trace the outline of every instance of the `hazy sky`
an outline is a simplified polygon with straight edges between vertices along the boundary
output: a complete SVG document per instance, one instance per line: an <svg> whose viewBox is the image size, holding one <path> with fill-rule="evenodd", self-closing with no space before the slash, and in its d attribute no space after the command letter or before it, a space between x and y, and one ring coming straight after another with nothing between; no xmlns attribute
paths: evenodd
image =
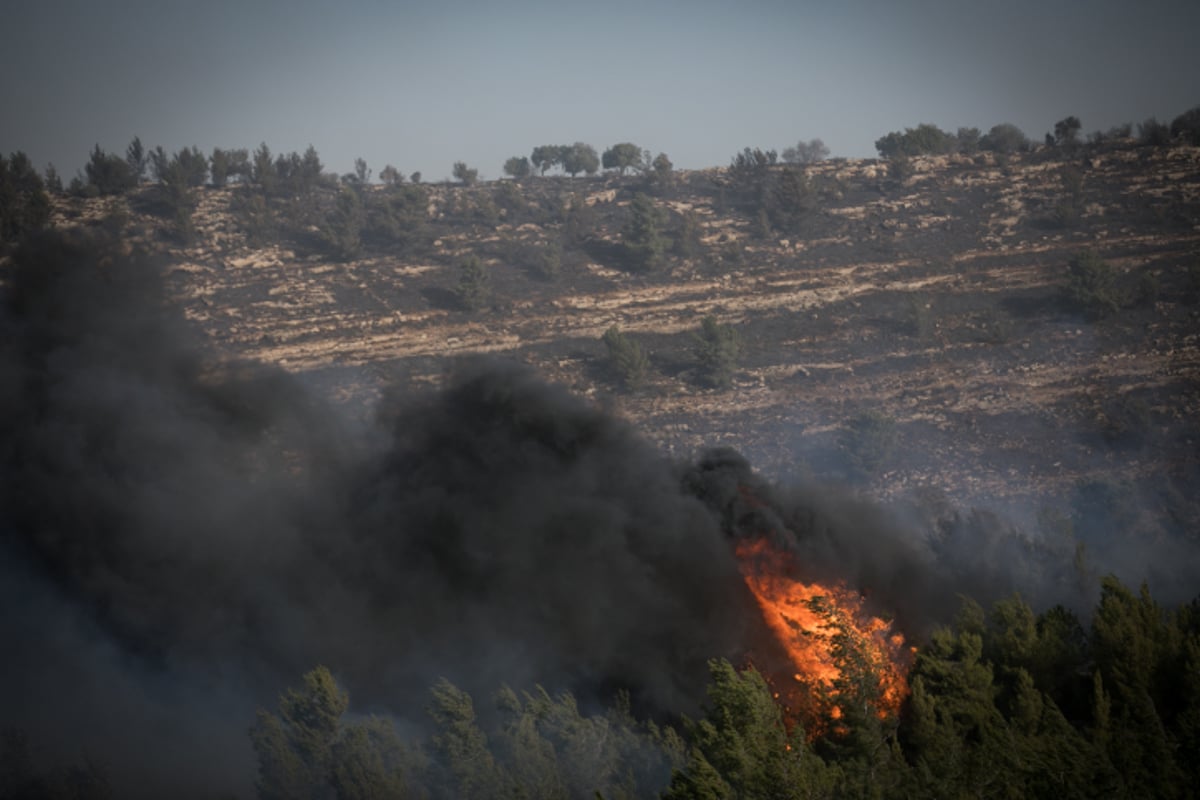
<svg viewBox="0 0 1200 800"><path fill-rule="evenodd" d="M25 151L40 168L53 161L66 180L82 167L93 144L122 153L135 134L148 146L253 147L265 140L275 153L316 146L328 170L348 172L359 155L377 172L388 162L433 181L449 175L453 161L465 160L487 178L499 177L505 157L526 154L537 144L586 141L600 150L622 140L667 153L679 168L724 165L742 146L782 147L820 136L836 156L873 156L876 137L927 121L948 129L1012 122L1037 139L1068 113L1081 117L1086 132L1156 116L1166 121L1200 102L1200 71L1194 59L1200 1L1152 0L1148 2L1013 0L985 4L951 0L821 2L664 0L577 2L446 0L438 3L304 0L257 2L19 0L5 3L3 46L0 50L0 152Z"/></svg>

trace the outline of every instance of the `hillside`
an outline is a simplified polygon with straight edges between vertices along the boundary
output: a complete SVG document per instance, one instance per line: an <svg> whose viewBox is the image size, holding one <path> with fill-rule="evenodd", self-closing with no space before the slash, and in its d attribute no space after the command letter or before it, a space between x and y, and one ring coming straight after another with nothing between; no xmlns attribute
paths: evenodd
<svg viewBox="0 0 1200 800"><path fill-rule="evenodd" d="M1200 148L1097 149L1067 158L1049 153L914 158L906 178L889 178L887 162L833 160L807 167L806 206L789 228L756 217L727 169L679 173L654 201L670 213L666 234L692 247L676 247L662 268L642 273L623 265L619 241L642 177L545 178L471 186L423 186L420 241L364 235L362 251L343 261L322 244L322 215L333 214L334 188L309 201L310 217L280 199L271 208L283 232L254 244L235 188L197 190L196 239L186 247L173 240L151 186L126 199L57 199L54 220L61 225L114 220L135 238L169 255L171 288L189 318L227 354L281 364L346 402L369 401L385 383L437 384L450 357L489 352L529 363L551 379L618 411L667 451L684 455L709 444L735 446L768 474L860 480L872 493L892 497L923 486L960 503L1029 508L1068 497L1083 482L1106 480L1149 491L1155 511L1196 520L1200 394ZM743 345L732 387L715 390L697 379L693 336L706 314L736 326ZM1070 260L1089 248L1114 269L1121 309L1098 318L1063 299ZM641 343L650 358L649 380L636 392L623 392L609 369L601 334L614 323ZM847 421L866 410L894 420L894 440L866 470L855 469L840 432ZM474 253L491 276L487 307L467 311L453 295L461 260ZM562 248L551 275L530 266L548 250ZM397 187L364 187L367 208Z"/></svg>

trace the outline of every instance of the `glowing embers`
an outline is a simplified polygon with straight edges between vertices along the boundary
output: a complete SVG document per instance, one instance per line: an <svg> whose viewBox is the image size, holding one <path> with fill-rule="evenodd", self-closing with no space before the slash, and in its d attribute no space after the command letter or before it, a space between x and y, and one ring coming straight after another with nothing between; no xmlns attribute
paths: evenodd
<svg viewBox="0 0 1200 800"><path fill-rule="evenodd" d="M790 677L766 664L756 664L770 681L790 723L800 722L810 737L841 730L849 719L872 713L882 718L895 717L909 689L905 678L913 656L900 634L891 630L891 624L866 612L863 597L842 584L826 585L796 581L793 557L764 538L738 541L736 553L741 573L764 614L764 620L787 658Z"/></svg>

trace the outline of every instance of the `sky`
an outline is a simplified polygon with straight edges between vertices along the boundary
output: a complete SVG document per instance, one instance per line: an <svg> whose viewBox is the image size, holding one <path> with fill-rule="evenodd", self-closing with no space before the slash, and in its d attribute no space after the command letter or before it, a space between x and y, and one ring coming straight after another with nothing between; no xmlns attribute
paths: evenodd
<svg viewBox="0 0 1200 800"><path fill-rule="evenodd" d="M1165 121L1200 103L1200 74L1193 58L1200 8L1196 0L1150 0L1146 2L1019 0L990 4L945 0L847 0L837 3L683 0L386 2L382 0L202 0L11 0L5 6L0 68L0 154L22 150L41 168L52 162L66 181L82 168L94 144L122 154L135 135L148 147L255 147L263 141L276 153L316 147L328 171L344 173L362 156L376 175L387 163L434 181L450 176L454 161L464 160L486 179L501 177L504 160L539 145L585 141L600 151L623 140L668 155L679 168L721 166L745 146L781 149L820 137L837 157L875 157L874 140L889 132L929 121L949 130L1013 122L1036 140L1068 114L1080 117L1085 133L1154 116Z"/></svg>

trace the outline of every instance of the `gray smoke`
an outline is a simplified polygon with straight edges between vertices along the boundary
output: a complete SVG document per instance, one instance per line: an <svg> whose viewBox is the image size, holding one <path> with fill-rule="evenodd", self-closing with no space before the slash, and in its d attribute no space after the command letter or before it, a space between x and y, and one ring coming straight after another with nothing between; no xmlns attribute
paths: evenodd
<svg viewBox="0 0 1200 800"><path fill-rule="evenodd" d="M0 726L24 729L54 757L107 763L123 794L210 796L227 787L249 795L254 766L245 734L256 706L272 706L279 691L319 662L331 667L360 707L418 719L433 680L443 676L484 699L503 684L573 690L586 707L627 689L645 714L695 713L703 698L707 658L739 659L764 636L732 555L730 536L768 536L796 552L809 577L840 578L868 592L870 602L918 635L956 611L958 591L997 597L1019 584L1019 574L1045 562L1031 584L1072 581L1057 555L1029 549L989 520L964 517L932 536L852 494L821 488L775 489L733 451L711 451L690 464L672 464L622 423L516 365L484 361L460 363L445 390L432 394L390 393L371 427L352 426L279 369L207 357L182 321L166 309L158 263L95 240L54 234L22 249L6 269L0 325L0 633L9 655L0 660Z"/></svg>

